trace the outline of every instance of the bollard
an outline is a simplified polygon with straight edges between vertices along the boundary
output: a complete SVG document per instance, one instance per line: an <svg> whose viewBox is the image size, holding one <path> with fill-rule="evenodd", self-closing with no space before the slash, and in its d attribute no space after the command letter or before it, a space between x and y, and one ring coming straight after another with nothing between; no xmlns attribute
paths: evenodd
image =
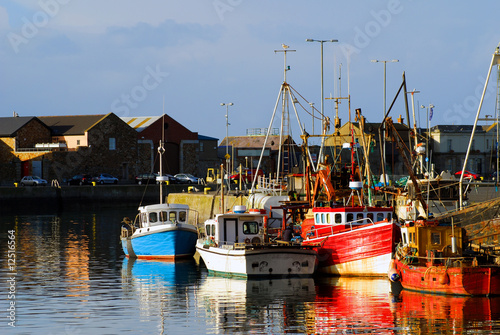
<svg viewBox="0 0 500 335"><path fill-rule="evenodd" d="M169 180L165 180L167 181L165 182L167 186L171 183L170 182Z"/></svg>
<svg viewBox="0 0 500 335"><path fill-rule="evenodd" d="M17 187L18 187L18 183L14 183L14 186Z"/></svg>
<svg viewBox="0 0 500 335"><path fill-rule="evenodd" d="M92 182L92 186L96 186L97 183L94 181Z"/></svg>
<svg viewBox="0 0 500 335"><path fill-rule="evenodd" d="M204 194L208 194L211 189L210 187L205 187L204 190Z"/></svg>
<svg viewBox="0 0 500 335"><path fill-rule="evenodd" d="M194 187L193 186L189 186L188 189L188 193L191 193L192 192Z"/></svg>

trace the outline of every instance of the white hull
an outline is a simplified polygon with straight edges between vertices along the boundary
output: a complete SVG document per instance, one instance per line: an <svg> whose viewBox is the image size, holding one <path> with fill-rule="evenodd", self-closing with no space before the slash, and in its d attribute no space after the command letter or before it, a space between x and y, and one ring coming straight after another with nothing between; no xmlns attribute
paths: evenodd
<svg viewBox="0 0 500 335"><path fill-rule="evenodd" d="M290 247L266 247L260 248L238 249L221 248L217 247L204 245L204 240L199 240L196 246L197 250L204 262L209 272L235 276L250 277L261 276L311 276L314 272L317 255L314 250Z"/></svg>
<svg viewBox="0 0 500 335"><path fill-rule="evenodd" d="M386 276L392 257L392 253L388 253L388 254L347 262L318 268L318 272L332 275L349 276Z"/></svg>

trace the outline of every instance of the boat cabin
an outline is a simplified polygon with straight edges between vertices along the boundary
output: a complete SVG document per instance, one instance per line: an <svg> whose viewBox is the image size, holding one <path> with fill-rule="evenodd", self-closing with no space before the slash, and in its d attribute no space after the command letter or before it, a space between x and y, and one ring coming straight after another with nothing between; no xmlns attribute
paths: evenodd
<svg viewBox="0 0 500 335"><path fill-rule="evenodd" d="M340 208L323 207L313 208L314 222L317 225L333 225L340 224L338 225L355 224L365 224L383 221L384 220L390 221L392 218L392 208L374 207L338 207Z"/></svg>
<svg viewBox="0 0 500 335"><path fill-rule="evenodd" d="M259 245L265 242L265 219L266 215L257 210L246 212L245 206L237 206L240 210L236 210L231 213L220 214L216 215L215 219L210 219L205 222L205 231L207 239L211 240L219 246L221 247L226 246L236 247L238 243L247 245L251 244L255 245Z"/></svg>
<svg viewBox="0 0 500 335"><path fill-rule="evenodd" d="M459 227L453 227L450 225L437 225L437 222L421 220L408 222L401 228L403 248L407 248L411 255L417 257L427 257L427 261L439 263L439 258L444 257L458 256L462 254L463 229Z"/></svg>
<svg viewBox="0 0 500 335"><path fill-rule="evenodd" d="M189 206L182 204L157 204L155 205L151 205L139 207L139 213L136 219L136 225L140 228L145 228L167 224L188 223L188 214Z"/></svg>

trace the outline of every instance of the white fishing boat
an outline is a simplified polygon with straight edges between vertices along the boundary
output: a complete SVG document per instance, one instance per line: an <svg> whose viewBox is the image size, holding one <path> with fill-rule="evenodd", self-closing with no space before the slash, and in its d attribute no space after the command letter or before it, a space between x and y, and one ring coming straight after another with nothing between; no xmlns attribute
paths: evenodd
<svg viewBox="0 0 500 335"><path fill-rule="evenodd" d="M312 247L306 247L290 241L279 241L270 239L267 233L267 216L263 211L259 210L246 211L246 206L235 206L234 211L222 214L217 214L214 219L207 220L204 224L204 237L197 239L196 248L210 273L238 277L289 276L310 276L315 272L317 254Z"/></svg>

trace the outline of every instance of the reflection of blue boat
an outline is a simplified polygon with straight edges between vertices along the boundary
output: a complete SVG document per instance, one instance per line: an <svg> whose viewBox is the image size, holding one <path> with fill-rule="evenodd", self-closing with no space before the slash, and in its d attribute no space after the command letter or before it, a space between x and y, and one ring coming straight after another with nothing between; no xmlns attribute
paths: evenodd
<svg viewBox="0 0 500 335"><path fill-rule="evenodd" d="M137 280L144 282L156 283L160 282L164 285L168 284L172 285L176 285L184 283L187 284L192 283L194 278L198 278L198 273L197 266L194 259L186 260L178 262L172 262L130 259L124 258L122 266L122 277Z"/></svg>
<svg viewBox="0 0 500 335"><path fill-rule="evenodd" d="M139 213L134 224L124 219L125 224L122 228L121 235L122 248L127 257L143 259L162 259L173 260L185 257L190 257L194 254L197 236L197 229L195 225L189 223L188 218L189 206L180 204L158 204L139 207Z"/></svg>

